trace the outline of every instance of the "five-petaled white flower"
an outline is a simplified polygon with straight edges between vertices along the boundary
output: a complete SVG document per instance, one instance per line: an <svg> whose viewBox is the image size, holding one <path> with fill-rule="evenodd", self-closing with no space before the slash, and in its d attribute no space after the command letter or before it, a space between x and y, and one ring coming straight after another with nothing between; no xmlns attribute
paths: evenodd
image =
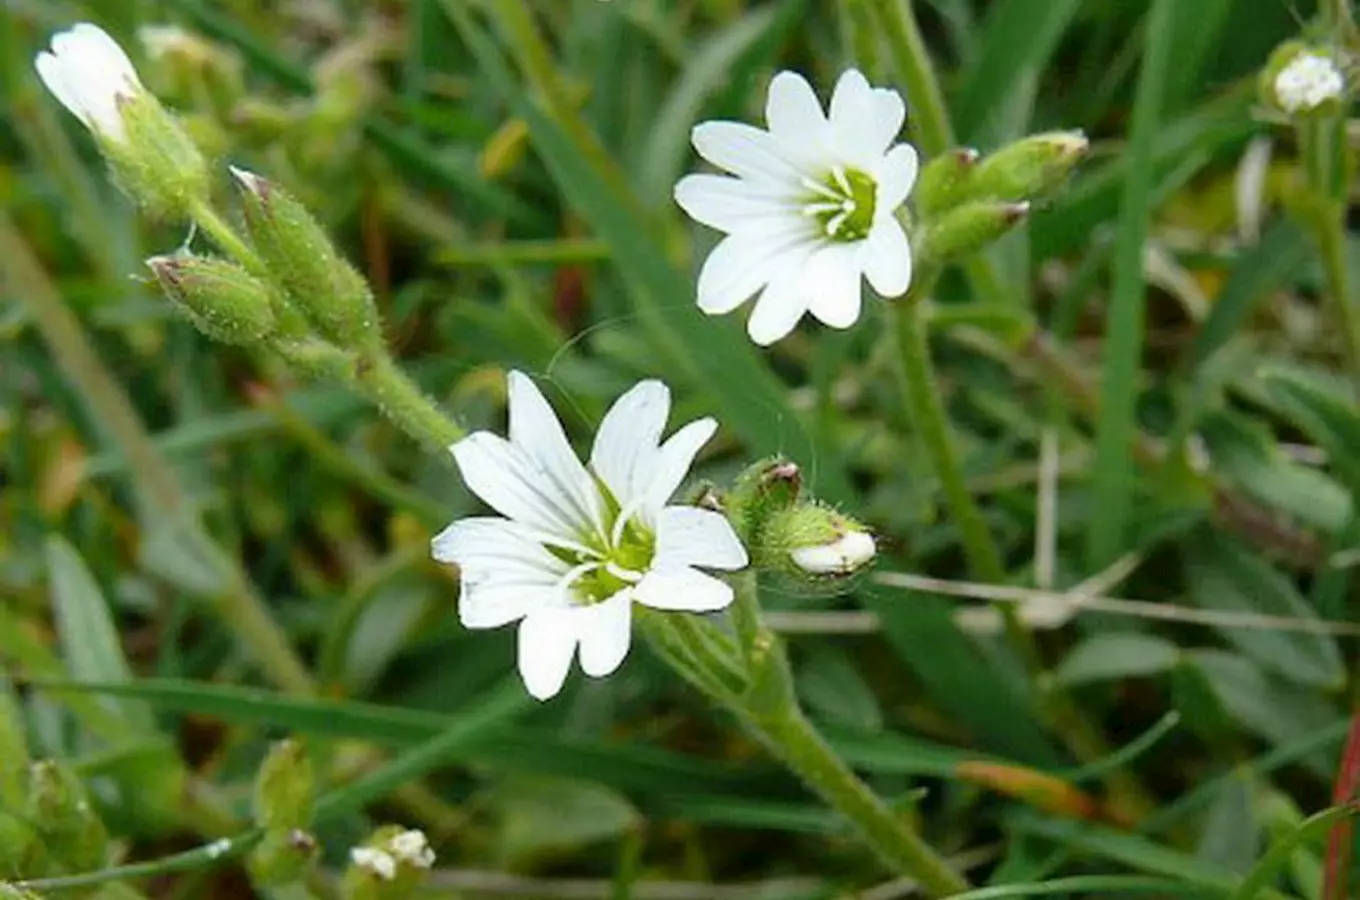
<svg viewBox="0 0 1360 900"><path fill-rule="evenodd" d="M1302 52L1295 56L1277 75L1274 82L1274 91L1281 108L1290 113L1307 112L1330 100L1340 97L1345 88L1344 76L1334 61L1326 56L1310 52Z"/></svg>
<svg viewBox="0 0 1360 900"><path fill-rule="evenodd" d="M912 262L907 236L895 216L916 181L920 161L913 146L893 143L905 119L904 101L894 90L872 88L862 74L852 68L839 77L826 116L809 83L797 73L782 71L771 81L766 109L767 132L743 123L719 121L702 123L694 128L692 142L701 157L736 177L706 174L685 176L675 187L675 200L693 219L728 234L707 258L698 278L698 306L708 314L728 313L761 291L747 325L749 335L757 344L768 345L790 333L805 312L834 328L848 328L860 315L862 277L884 298L904 294L911 282Z"/></svg>
<svg viewBox="0 0 1360 900"><path fill-rule="evenodd" d="M461 567L460 620L468 628L495 628L518 620L518 669L530 694L543 700L560 691L578 648L582 670L597 678L614 672L625 657L631 642L631 606L634 601L659 610L706 612L725 608L734 598L730 585L698 569L738 570L748 564L747 554L727 520L716 512L668 503L687 473L697 452L717 428L713 419L695 420L661 442L670 406L669 390L659 381L643 381L618 399L602 420L587 467L576 457L553 410L530 378L515 371L508 375L509 441L489 432L476 432L450 448L468 488L504 517L475 517L456 522L433 539L433 557Z"/></svg>
<svg viewBox="0 0 1360 900"><path fill-rule="evenodd" d="M133 65L124 51L104 30L90 23L81 23L52 37L50 51L43 51L36 57L35 66L41 79L50 92L91 131L112 141L122 142L126 136L121 104L145 93Z"/></svg>

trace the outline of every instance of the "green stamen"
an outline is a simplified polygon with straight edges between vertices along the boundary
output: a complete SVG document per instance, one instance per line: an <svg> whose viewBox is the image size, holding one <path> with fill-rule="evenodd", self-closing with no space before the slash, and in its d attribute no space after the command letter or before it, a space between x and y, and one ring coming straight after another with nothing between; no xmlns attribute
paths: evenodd
<svg viewBox="0 0 1360 900"><path fill-rule="evenodd" d="M869 176L858 170L836 166L823 180L807 182L811 193L803 208L804 214L817 220L824 235L834 240L846 242L858 241L867 237L874 220L877 183Z"/></svg>

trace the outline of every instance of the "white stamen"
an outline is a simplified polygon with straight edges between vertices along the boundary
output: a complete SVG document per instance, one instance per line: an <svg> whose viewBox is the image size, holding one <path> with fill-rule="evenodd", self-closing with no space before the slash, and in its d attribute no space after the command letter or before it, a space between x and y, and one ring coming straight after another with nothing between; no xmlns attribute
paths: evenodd
<svg viewBox="0 0 1360 900"><path fill-rule="evenodd" d="M849 196L853 194L853 190L844 167L838 164L832 167L832 175L837 184L842 190L844 195Z"/></svg>
<svg viewBox="0 0 1360 900"><path fill-rule="evenodd" d="M563 594L570 602L572 598L570 592L571 586L583 575L600 568L602 564L598 561L590 561L576 566L560 577L554 586L554 590Z"/></svg>
<svg viewBox="0 0 1360 900"><path fill-rule="evenodd" d="M637 583L643 578L645 573L625 568L611 561L605 563L606 571L618 578L629 583Z"/></svg>

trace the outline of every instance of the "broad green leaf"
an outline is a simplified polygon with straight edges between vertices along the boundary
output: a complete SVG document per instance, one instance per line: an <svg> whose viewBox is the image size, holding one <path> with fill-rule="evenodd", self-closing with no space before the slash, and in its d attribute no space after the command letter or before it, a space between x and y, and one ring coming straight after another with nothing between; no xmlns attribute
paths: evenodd
<svg viewBox="0 0 1360 900"><path fill-rule="evenodd" d="M836 647L814 646L799 654L795 670L798 693L811 712L820 718L853 728L871 732L881 730L883 723L883 713L871 688L857 670L850 656Z"/></svg>
<svg viewBox="0 0 1360 900"><path fill-rule="evenodd" d="M49 535L46 544L46 557L54 610L64 658L71 676L79 680L102 683L132 682L133 675L123 652L118 630L101 590L78 553L60 535ZM136 732L154 733L156 729L154 718L145 704L134 699L110 699L105 702Z"/></svg>
<svg viewBox="0 0 1360 900"><path fill-rule="evenodd" d="M1226 711L1243 726L1278 747L1291 746L1300 735L1320 733L1341 717L1314 691L1272 679L1248 659L1221 651L1199 650L1191 655L1192 662L1203 674ZM1330 779L1334 773L1334 759L1331 754L1318 749L1311 749L1297 758L1299 762L1324 778Z"/></svg>
<svg viewBox="0 0 1360 900"><path fill-rule="evenodd" d="M1251 869L1256 860L1260 831L1253 808L1254 781L1242 774L1228 780L1211 805L1205 817L1196 850L1196 857L1243 875Z"/></svg>
<svg viewBox="0 0 1360 900"><path fill-rule="evenodd" d="M1179 652L1175 644L1159 637L1134 633L1108 633L1094 635L1076 646L1070 651L1053 675L1060 684L1072 685L1098 681L1131 677L1143 677L1160 673L1175 665Z"/></svg>
<svg viewBox="0 0 1360 900"><path fill-rule="evenodd" d="M570 849L602 841L616 839L640 823L640 815L625 798L613 790L592 783L531 776L509 778L490 791L487 796L498 822L496 830L499 851L511 863L522 863L545 851Z"/></svg>
<svg viewBox="0 0 1360 900"><path fill-rule="evenodd" d="M1186 565L1191 599L1202 609L1258 614L1316 623L1318 617L1291 581L1259 557L1240 545L1223 537L1207 535L1187 549ZM1334 639L1330 635L1259 628L1221 627L1219 631L1225 639L1239 648L1261 666L1299 684L1326 688L1339 687L1345 680L1345 668Z"/></svg>
<svg viewBox="0 0 1360 900"><path fill-rule="evenodd" d="M1060 759L1041 727L1032 699L972 647L953 622L954 603L914 591L863 590L859 592L866 605L880 616L886 637L904 663L916 676L939 709L948 710L979 737L987 750L1006 755L1018 762L1035 766L1055 766Z"/></svg>
<svg viewBox="0 0 1360 900"><path fill-rule="evenodd" d="M1360 415L1354 399L1338 390L1330 390L1321 380L1308 378L1301 373L1283 369L1273 369L1262 375L1267 391L1278 401L1296 425L1328 451L1331 463L1351 487L1352 491L1360 492Z"/></svg>

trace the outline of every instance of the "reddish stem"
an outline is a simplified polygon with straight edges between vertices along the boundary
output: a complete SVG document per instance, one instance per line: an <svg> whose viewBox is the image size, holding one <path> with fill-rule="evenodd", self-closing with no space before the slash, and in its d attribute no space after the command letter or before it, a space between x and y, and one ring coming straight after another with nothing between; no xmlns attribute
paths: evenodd
<svg viewBox="0 0 1360 900"><path fill-rule="evenodd" d="M1322 896L1324 900L1347 900L1349 876L1354 846L1354 824L1351 817L1346 817L1334 824L1329 834ZM1340 761L1332 798L1333 804L1338 806L1355 802L1360 784L1360 711L1353 716L1343 755Z"/></svg>

